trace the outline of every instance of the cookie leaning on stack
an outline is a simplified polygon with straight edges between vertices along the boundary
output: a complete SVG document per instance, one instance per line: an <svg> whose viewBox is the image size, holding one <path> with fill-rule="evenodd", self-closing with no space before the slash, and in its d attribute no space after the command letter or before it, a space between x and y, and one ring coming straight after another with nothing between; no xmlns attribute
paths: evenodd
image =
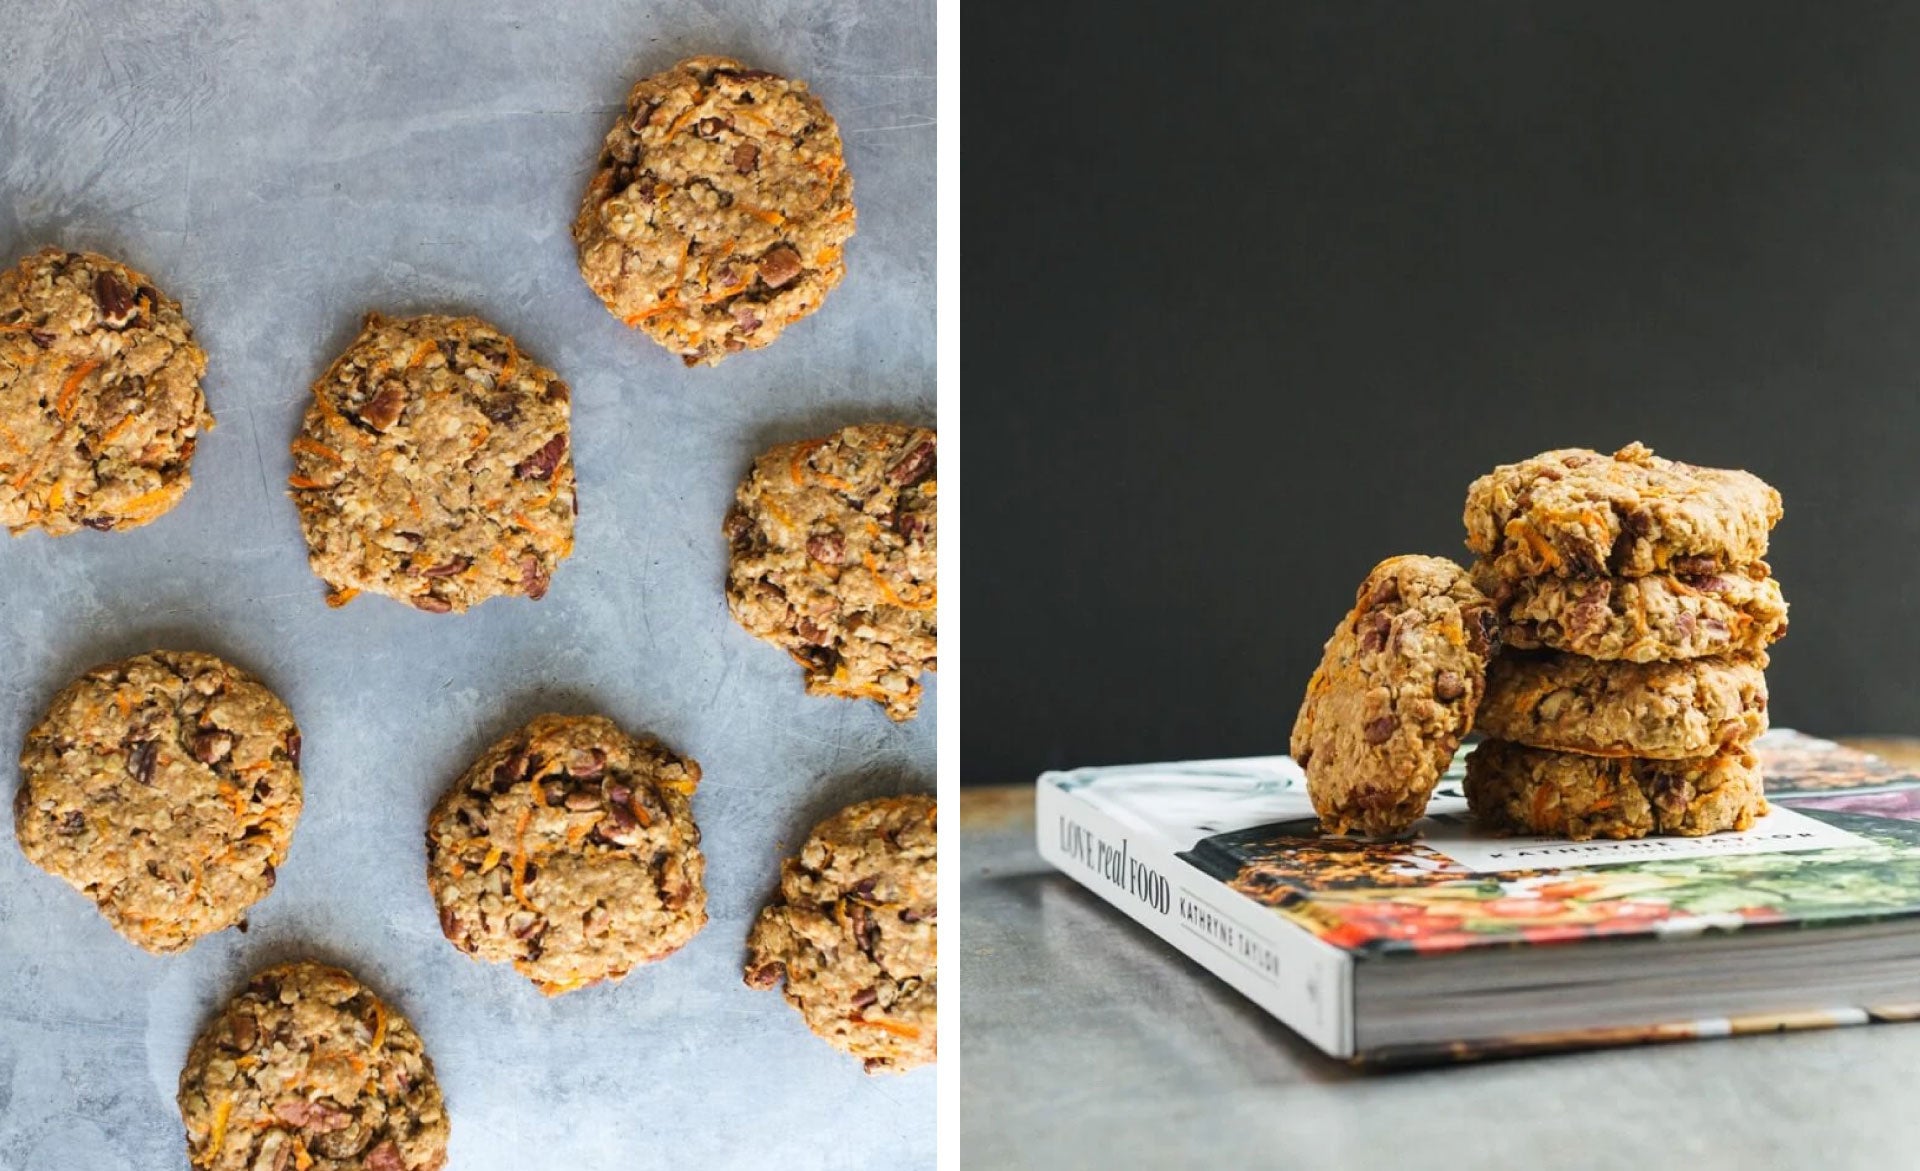
<svg viewBox="0 0 1920 1171"><path fill-rule="evenodd" d="M1701 468L1661 458L1636 442L1610 456L1583 449L1558 450L1497 469L1471 485L1464 516L1476 584L1499 608L1508 654L1494 662L1477 725L1493 739L1468 759L1466 789L1475 814L1509 830L1583 838L1673 833L1691 836L1746 827L1767 810L1760 778L1747 745L1766 728L1765 648L1786 633L1786 605L1764 559L1769 531L1782 515L1779 493L1746 471Z"/></svg>

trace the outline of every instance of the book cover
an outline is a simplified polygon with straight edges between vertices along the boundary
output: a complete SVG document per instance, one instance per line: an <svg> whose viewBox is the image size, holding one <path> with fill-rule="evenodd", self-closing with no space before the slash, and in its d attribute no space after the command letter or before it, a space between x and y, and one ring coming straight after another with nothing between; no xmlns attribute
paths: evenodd
<svg viewBox="0 0 1920 1171"><path fill-rule="evenodd" d="M1300 769L1287 757L1074 770L1041 778L1039 838L1043 856L1141 921L1334 1055L1384 1063L1458 1059L1558 1048L1687 1038L1920 1017L1920 997L1912 1003L1837 1005L1783 1014L1649 1022L1635 1027L1506 1034L1392 1048L1356 1046L1351 1001L1354 966L1435 956L1466 949L1565 946L1606 938L1655 938L1679 945L1709 933L1795 930L1920 915L1920 776L1826 741L1778 729L1758 741L1772 811L1748 831L1703 837L1579 842L1491 834L1469 819L1460 786L1462 751L1411 839L1377 844L1319 835ZM1115 852L1105 863L1118 873L1100 876L1101 846Z"/></svg>

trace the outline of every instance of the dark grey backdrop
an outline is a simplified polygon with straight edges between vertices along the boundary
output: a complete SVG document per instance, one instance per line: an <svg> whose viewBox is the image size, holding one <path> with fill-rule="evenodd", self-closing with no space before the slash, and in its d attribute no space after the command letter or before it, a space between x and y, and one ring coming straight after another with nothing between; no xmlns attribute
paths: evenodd
<svg viewBox="0 0 1920 1171"><path fill-rule="evenodd" d="M1913 665L1920 640L1920 474L1913 455L1920 393L1920 7L1292 3L1218 15L1203 6L1057 2L968 10L964 140L966 569L965 779L1004 781L1071 764L1280 751L1320 646L1377 558L1414 551L1465 557L1459 515L1467 483L1487 468L1555 446L1614 447L1636 438L1678 459L1750 468L1780 488L1788 506L1770 558L1794 608L1770 675L1775 721L1822 733L1920 731Z"/></svg>

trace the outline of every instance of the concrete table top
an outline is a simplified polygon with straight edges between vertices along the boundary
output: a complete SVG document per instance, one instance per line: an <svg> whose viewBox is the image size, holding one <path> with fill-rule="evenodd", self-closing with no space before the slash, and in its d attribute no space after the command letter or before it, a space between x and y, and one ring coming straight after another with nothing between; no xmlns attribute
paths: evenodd
<svg viewBox="0 0 1920 1171"><path fill-rule="evenodd" d="M962 1149L967 1166L1015 1170L1272 1167L1295 1171L1469 1171L1480 1168L1656 1169L1895 1168L1920 1163L1920 1113L1911 1108L1913 1076L1920 1067L1920 1026L1886 1025L1597 1051L1410 1071L1360 1074L1322 1054L1203 969L1040 860L1033 847L1032 786L965 789L962 796ZM1913 754L1912 743L1852 741L1882 755Z"/></svg>
<svg viewBox="0 0 1920 1171"><path fill-rule="evenodd" d="M147 272L184 306L210 359L205 389L219 426L199 444L193 487L177 510L138 531L0 540L0 1162L5 1171L157 1171L187 1167L174 1085L192 1036L255 969L304 955L348 966L412 1020L436 1063L452 1120L452 1169L778 1167L784 1170L929 1167L934 1160L935 1073L876 1079L810 1034L778 994L748 990L739 977L748 925L814 820L853 799L934 786L933 688L919 720L895 726L873 705L804 696L798 667L733 624L725 608L723 519L738 479L761 448L872 418L935 421L935 13L932 1L760 0L716 6L621 0L335 0L319 5L203 0L12 0L0 6L0 266L46 243L105 251ZM308 389L369 311L477 313L571 383L580 507L577 547L544 600L495 599L462 616L424 614L374 596L328 611L283 486ZM306 805L276 889L253 911L249 933L224 932L177 956L151 957L118 939L82 897L27 863L13 843L10 806L21 739L59 687L89 665L161 646L213 651L260 675L285 699L304 729ZM578 276L569 228L604 136L633 81L694 53L725 53L809 82L841 125L861 219L843 286L771 347L695 371L611 317ZM623 981L547 1001L512 970L473 963L442 939L424 879L424 817L435 798L484 747L542 710L602 713L699 760L711 923L684 951Z"/></svg>

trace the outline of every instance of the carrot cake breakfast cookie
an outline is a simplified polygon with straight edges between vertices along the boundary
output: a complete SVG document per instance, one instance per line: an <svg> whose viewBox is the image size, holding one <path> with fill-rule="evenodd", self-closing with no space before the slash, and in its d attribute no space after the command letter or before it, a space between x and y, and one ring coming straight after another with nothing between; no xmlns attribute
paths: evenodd
<svg viewBox="0 0 1920 1171"><path fill-rule="evenodd" d="M565 382L527 357L510 337L478 319L435 316L393 320L372 312L358 338L313 386L314 402L292 447L295 471L290 481L313 571L333 588L327 603L341 606L363 591L387 595L432 613L459 611L500 594L543 598L557 565L571 553L577 504L570 446L570 392Z"/></svg>
<svg viewBox="0 0 1920 1171"><path fill-rule="evenodd" d="M207 361L176 301L159 293L146 275L100 255L46 248L0 275L0 523L16 535L37 527L56 537L84 528L106 531L142 526L174 508L190 486L193 454L199 435L215 426L200 385Z"/></svg>
<svg viewBox="0 0 1920 1171"><path fill-rule="evenodd" d="M892 424L851 426L827 437L773 448L756 460L723 527L732 549L726 593L734 618L750 632L786 650L805 670L808 693L874 700L896 721L915 716L922 692L919 676L937 666L936 566L937 550L936 436L932 430Z"/></svg>
<svg viewBox="0 0 1920 1171"><path fill-rule="evenodd" d="M609 133L573 229L582 276L611 312L693 366L716 364L732 353L768 345L788 326L814 312L844 276L843 248L856 229L852 188L836 123L805 85L721 56L689 58L633 86L624 115Z"/></svg>
<svg viewBox="0 0 1920 1171"><path fill-rule="evenodd" d="M450 1125L431 1062L412 1024L345 970L301 961L264 970L198 1035L180 1075L177 1095L192 1167L199 1171L439 1171L446 1163Z"/></svg>
<svg viewBox="0 0 1920 1171"><path fill-rule="evenodd" d="M1658 457L1636 442L1609 456L1587 449L1560 449L1493 470L1471 484L1464 514L1469 546L1502 578L1640 576L1661 572L1708 576L1765 559L1769 531L1783 513L1779 493L1749 472L1698 467Z"/></svg>
<svg viewBox="0 0 1920 1171"><path fill-rule="evenodd" d="M753 988L770 989L784 982L784 995L818 1037L862 1061L868 1073L905 1071L935 1061L937 1037L937 881L935 801L927 796L902 796L855 803L817 824L798 856L783 862L779 897L762 911L749 936L745 980Z"/></svg>
<svg viewBox="0 0 1920 1171"><path fill-rule="evenodd" d="M256 678L208 654L159 651L91 670L57 694L45 717L26 735L15 802L15 831L26 858L92 899L114 929L142 948L159 953L181 951L203 936L236 924L273 886L302 806L299 732L286 706Z"/></svg>
<svg viewBox="0 0 1920 1171"><path fill-rule="evenodd" d="M1361 584L1353 607L1326 645L1291 733L1291 753L1305 771L1314 806L1328 832L1388 836L1403 833L1423 815L1430 794L1473 724L1485 690L1487 665L1498 646L1498 621L1492 606L1469 581L1466 571L1446 559L1403 555L1380 562Z"/></svg>
<svg viewBox="0 0 1920 1171"><path fill-rule="evenodd" d="M427 830L428 879L447 939L478 960L509 963L548 996L625 976L633 967L666 958L690 940L707 922L703 859L690 802L701 775L698 765L649 739L631 737L605 718L544 715L491 747L435 806Z"/></svg>

